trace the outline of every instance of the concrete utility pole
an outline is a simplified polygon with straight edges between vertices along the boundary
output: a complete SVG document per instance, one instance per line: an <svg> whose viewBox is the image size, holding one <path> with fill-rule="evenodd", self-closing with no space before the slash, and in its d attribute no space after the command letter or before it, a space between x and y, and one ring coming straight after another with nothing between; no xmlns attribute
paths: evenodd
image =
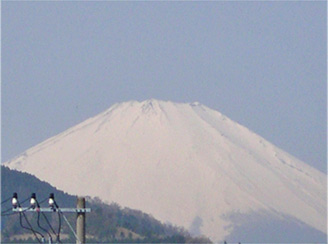
<svg viewBox="0 0 328 244"><path fill-rule="evenodd" d="M77 244L83 243L85 243L85 212L78 212L77 215L76 228L78 240L77 239ZM78 197L77 200L77 209L85 209L85 198L81 197ZM80 243L79 242L80 240Z"/></svg>

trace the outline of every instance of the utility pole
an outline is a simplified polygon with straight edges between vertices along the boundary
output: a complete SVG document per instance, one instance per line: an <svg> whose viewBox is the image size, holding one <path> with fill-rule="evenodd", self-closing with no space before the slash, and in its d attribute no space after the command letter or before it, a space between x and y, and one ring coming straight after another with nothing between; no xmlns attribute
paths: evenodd
<svg viewBox="0 0 328 244"><path fill-rule="evenodd" d="M78 212L77 215L76 227L77 235L78 238L76 243L78 244L84 244L85 242L85 212ZM78 197L77 200L77 209L85 209L85 198L81 197ZM79 242L80 240L80 243Z"/></svg>

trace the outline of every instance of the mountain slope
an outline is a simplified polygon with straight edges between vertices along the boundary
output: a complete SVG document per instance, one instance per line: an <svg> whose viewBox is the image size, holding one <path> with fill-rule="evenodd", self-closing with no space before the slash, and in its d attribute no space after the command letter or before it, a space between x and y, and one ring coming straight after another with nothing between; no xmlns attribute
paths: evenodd
<svg viewBox="0 0 328 244"><path fill-rule="evenodd" d="M8 167L33 174L61 189L73 194L97 196L104 200L117 202L121 205L142 210L153 215L162 220L193 229L210 237L214 240L222 240L234 230L233 222L225 216L237 214L245 214L257 212L265 212L278 218L290 216L322 232L326 233L326 175L309 166L271 144L259 136L221 114L198 103L186 104L179 104L154 100L142 102L133 101L114 105L106 111L28 150L17 158L5 163Z"/></svg>

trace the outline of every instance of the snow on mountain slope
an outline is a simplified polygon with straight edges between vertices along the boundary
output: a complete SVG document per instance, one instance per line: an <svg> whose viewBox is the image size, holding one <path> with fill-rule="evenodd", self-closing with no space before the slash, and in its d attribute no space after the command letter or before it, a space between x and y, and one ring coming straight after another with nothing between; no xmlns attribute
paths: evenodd
<svg viewBox="0 0 328 244"><path fill-rule="evenodd" d="M264 139L218 112L198 103L182 104L153 100L148 100L143 102L134 101L116 104L104 112L79 124L56 136L28 150L23 154L4 164L10 168L30 173L71 194L97 196L104 200L113 201L125 206L142 210L161 220L189 228L197 219L201 220L200 231L214 240L222 240L233 231L232 223L225 216L236 213L244 214L265 211L277 216L282 215L289 215L326 234L326 175L309 166L271 144Z"/></svg>

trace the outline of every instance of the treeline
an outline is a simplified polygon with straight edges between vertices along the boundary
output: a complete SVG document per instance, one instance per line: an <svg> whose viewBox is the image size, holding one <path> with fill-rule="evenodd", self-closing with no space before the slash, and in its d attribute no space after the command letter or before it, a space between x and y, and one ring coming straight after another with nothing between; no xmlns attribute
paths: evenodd
<svg viewBox="0 0 328 244"><path fill-rule="evenodd" d="M210 243L209 239L205 237L193 237L184 229L180 227L164 224L157 220L153 217L140 211L122 207L115 203L107 204L96 198L88 198L86 200L86 205L92 209L92 212L86 215L87 242L92 243L98 242L111 243ZM11 170L2 166L1 169L1 180L2 182L1 201L11 197L13 192L17 192L20 202L29 198L31 193L35 192L39 202L45 200L41 207L47 207L47 199L50 193L54 193L59 207L75 207L76 203L76 196L69 195L59 190L29 174ZM31 242L36 242L36 240L31 232L21 228L19 214L14 214L10 211L11 205L10 201L6 201L2 206L2 213L7 210L3 215L1 222L1 227L2 243ZM49 232L52 236L53 240L57 238L54 232L58 235L60 226L60 239L65 243L70 242L74 243L75 239L74 235L61 215L59 219L58 213L44 213L45 216L34 213L26 212L25 215L35 230L41 231L37 224L38 219L41 226ZM76 218L75 214L64 214L70 224L75 228L75 224ZM48 220L54 231L52 231L47 222ZM47 238L47 233L41 233ZM22 206L29 206L27 202ZM22 218L23 224L27 225Z"/></svg>

